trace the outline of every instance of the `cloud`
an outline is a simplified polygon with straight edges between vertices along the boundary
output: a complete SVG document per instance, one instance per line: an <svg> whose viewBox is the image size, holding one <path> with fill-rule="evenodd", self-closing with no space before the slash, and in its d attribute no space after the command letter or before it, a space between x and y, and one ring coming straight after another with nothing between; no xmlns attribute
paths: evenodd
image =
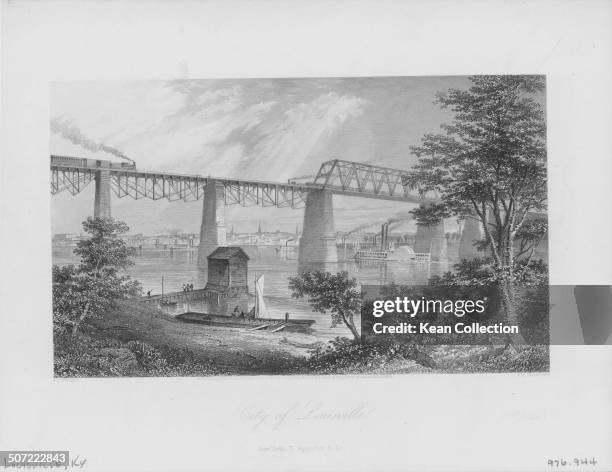
<svg viewBox="0 0 612 472"><path fill-rule="evenodd" d="M134 160L140 169L282 182L293 176L316 172L321 162L338 157L338 142L346 143L355 133L354 125L371 103L355 91L347 92L301 81L229 81L214 81L87 83L60 84L52 90L52 118L63 123L78 123L80 136L89 138L96 147L100 142L109 143ZM151 227L161 224L176 209L164 201L151 203L121 199L113 202L115 215L130 215L136 206ZM68 137L53 133L51 143L52 153L88 156ZM260 210L237 208L231 211L238 220ZM287 218L301 219L301 212L287 211ZM274 209L276 218L282 210ZM350 128L349 136L341 135ZM112 159L110 155L96 157Z"/></svg>
<svg viewBox="0 0 612 472"><path fill-rule="evenodd" d="M128 144L133 156L146 156L146 167L185 173L194 173L227 177L240 168L243 157L244 145L239 136L260 125L277 103L272 100L250 103L243 87L239 86L224 87L212 90L208 87L191 87L182 88L180 93L184 94L182 106L163 117L156 126L134 135Z"/></svg>
<svg viewBox="0 0 612 472"><path fill-rule="evenodd" d="M313 173L318 165L308 161L313 157L320 162L332 158L326 151L325 146L330 137L349 120L362 114L367 101L352 95L342 95L332 92L321 94L308 101L302 101L292 105L269 93L264 96L253 92L241 85L212 89L208 87L187 87L183 83L181 91L185 96L185 105L167 117L140 145L143 154L147 154L156 167L169 166L177 172L190 172L221 177L234 177L264 180L283 181L295 174L302 167L307 167Z"/></svg>
<svg viewBox="0 0 612 472"><path fill-rule="evenodd" d="M53 90L52 117L55 123L79 123L79 136L91 138L90 152L100 149L99 143L112 143L114 148L134 159L140 168L212 175L273 180L284 180L305 166L313 173L320 162L331 158L325 146L331 136L349 120L362 114L367 101L351 94L343 94L314 87L301 86L287 89L273 81L185 81L106 84L96 83L58 84ZM52 142L55 152L61 153L63 148L73 152L73 148L55 138ZM61 133L69 141L74 142L75 133ZM318 162L305 164L313 157Z"/></svg>
<svg viewBox="0 0 612 472"><path fill-rule="evenodd" d="M330 92L321 95L307 103L300 103L286 110L282 120L269 124L263 123L258 129L263 137L254 146L252 155L248 156L244 164L244 172L255 178L284 181L291 177L312 158L320 161L334 158L326 154L325 145L331 136L347 121L362 114L367 101L351 95L340 95L334 92ZM307 167L315 172L316 168L309 162Z"/></svg>

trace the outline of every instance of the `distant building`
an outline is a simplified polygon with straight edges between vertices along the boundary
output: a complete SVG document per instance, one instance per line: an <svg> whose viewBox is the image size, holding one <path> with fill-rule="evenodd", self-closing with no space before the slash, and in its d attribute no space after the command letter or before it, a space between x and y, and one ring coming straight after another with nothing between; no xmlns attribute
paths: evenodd
<svg viewBox="0 0 612 472"><path fill-rule="evenodd" d="M77 234L71 234L57 233L52 236L52 244L59 246L75 246L78 242L87 238Z"/></svg>

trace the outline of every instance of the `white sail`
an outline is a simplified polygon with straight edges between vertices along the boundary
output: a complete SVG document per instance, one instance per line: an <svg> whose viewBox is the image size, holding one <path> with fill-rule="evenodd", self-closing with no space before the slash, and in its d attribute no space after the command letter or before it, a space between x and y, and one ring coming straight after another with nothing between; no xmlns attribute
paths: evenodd
<svg viewBox="0 0 612 472"><path fill-rule="evenodd" d="M255 279L255 297L254 316L258 318L267 317L267 310L264 299L264 276L263 274Z"/></svg>

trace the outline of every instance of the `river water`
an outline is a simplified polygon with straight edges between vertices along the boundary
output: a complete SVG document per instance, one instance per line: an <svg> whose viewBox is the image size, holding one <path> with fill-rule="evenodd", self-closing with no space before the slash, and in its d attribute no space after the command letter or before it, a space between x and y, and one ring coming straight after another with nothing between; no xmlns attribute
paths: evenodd
<svg viewBox="0 0 612 472"><path fill-rule="evenodd" d="M250 246L244 248L249 256L249 290L252 294L255 275L264 274L264 289L266 303L270 317L284 318L284 314L289 311L291 318L305 318L317 320L313 327L313 334L323 339L338 336L350 336L350 331L344 326L331 327L330 316L313 312L306 301L293 299L288 288L288 278L298 273L298 263L294 257L286 256L274 246ZM197 269L197 251L191 250L158 251L154 250L144 250L134 258L135 265L125 272L141 283L144 291L152 290L152 294L161 294L163 275L164 292L181 291L183 284L192 283L196 289L205 287L207 274L205 270ZM419 264L395 261L381 262L364 262L346 261L333 264L310 266L305 269L321 269L333 272L345 270L362 284L377 285L387 284L393 282L400 284L425 284L430 276L441 274L448 270L448 264L442 263ZM53 246L53 264L65 264L78 263L78 257L73 254L73 247L65 246Z"/></svg>

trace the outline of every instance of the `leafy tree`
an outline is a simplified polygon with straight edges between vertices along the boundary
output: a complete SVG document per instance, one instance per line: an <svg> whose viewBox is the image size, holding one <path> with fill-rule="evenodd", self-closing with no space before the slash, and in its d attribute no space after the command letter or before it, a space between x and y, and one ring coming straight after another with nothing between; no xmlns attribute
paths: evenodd
<svg viewBox="0 0 612 472"><path fill-rule="evenodd" d="M333 327L342 322L348 327L358 343L361 339L354 322L355 313L359 313L361 306L360 292L357 288L357 279L349 277L348 272L344 271L334 274L324 271L304 272L297 276L289 278L289 288L292 292L292 298L302 298L307 296L309 302L315 311L322 313L330 313Z"/></svg>
<svg viewBox="0 0 612 472"><path fill-rule="evenodd" d="M485 285L489 286L497 284L497 276L495 264L491 257L470 259L469 261L465 259L453 265L453 272L447 272L440 276L434 276L429 279L430 285L453 286L472 286ZM530 260L524 258L516 261L517 272L521 275L514 280L522 286L533 286L546 285L548 281L548 266L541 260Z"/></svg>
<svg viewBox="0 0 612 472"><path fill-rule="evenodd" d="M90 238L79 242L74 252L81 257L81 263L77 266L54 266L52 275L53 287L53 310L55 324L72 326L72 336L76 335L80 326L84 320L90 317L100 316L120 299L139 295L141 291L140 284L126 276L119 275L119 271L132 265L133 248L127 247L126 242L116 237L129 229L125 223L109 218L90 218L83 222L84 231L91 234Z"/></svg>
<svg viewBox="0 0 612 472"><path fill-rule="evenodd" d="M81 268L86 272L99 277L108 274L116 274L118 269L124 269L134 264L131 258L135 253L134 249L127 246L125 242L116 237L129 231L129 227L123 222L117 221L112 218L95 218L89 217L83 224L83 228L86 233L91 234L90 238L78 242L74 254L81 256Z"/></svg>
<svg viewBox="0 0 612 472"><path fill-rule="evenodd" d="M532 260L536 249L540 243L546 236L548 232L548 223L546 218L539 217L537 218L525 221L523 225L516 231L516 240L518 243L518 247L514 246L516 250L515 259L518 259L523 256L527 256L527 266Z"/></svg>
<svg viewBox="0 0 612 472"><path fill-rule="evenodd" d="M525 277L530 268L534 249L546 233L546 222L528 223L528 215L546 210L546 174L545 121L543 107L536 99L536 94L544 89L544 78L540 76L471 76L472 86L467 90L451 89L447 94L438 94L437 103L455 113L454 121L441 127L446 133L425 135L420 146L414 146L411 150L419 159L408 179L408 184L422 193L435 191L440 197L439 203L413 212L420 224L432 224L452 215L462 218L475 218L483 225L486 239L485 245L490 255L486 271L488 276L500 286L505 310L510 319L515 319L513 300L513 286ZM527 255L527 262L517 263L518 258Z"/></svg>

